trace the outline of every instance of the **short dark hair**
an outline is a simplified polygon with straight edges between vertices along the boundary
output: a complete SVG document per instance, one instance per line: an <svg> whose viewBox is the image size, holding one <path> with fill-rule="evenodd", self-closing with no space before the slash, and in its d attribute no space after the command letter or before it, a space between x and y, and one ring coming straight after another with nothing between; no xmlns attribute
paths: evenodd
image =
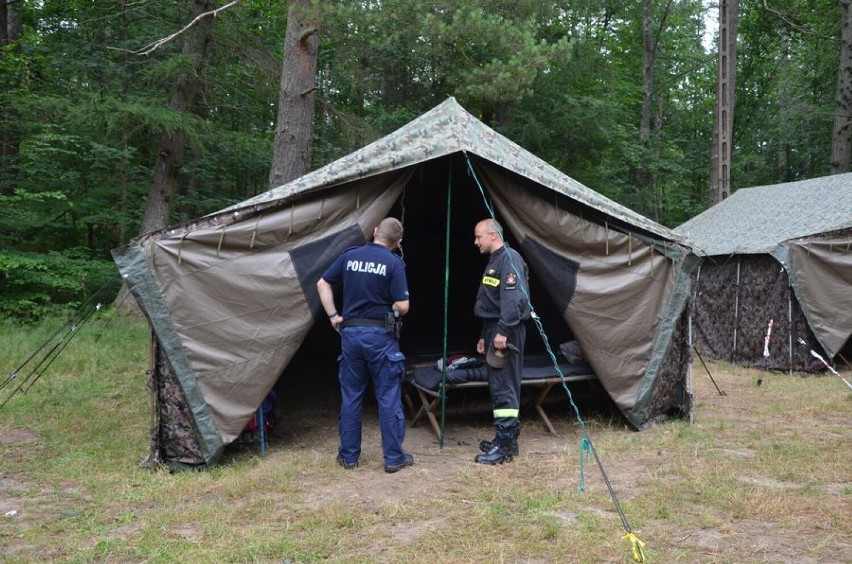
<svg viewBox="0 0 852 564"><path fill-rule="evenodd" d="M377 237L383 241L391 245L397 245L402 238L404 230L402 223L394 217L389 217L382 220L377 227L378 230Z"/></svg>

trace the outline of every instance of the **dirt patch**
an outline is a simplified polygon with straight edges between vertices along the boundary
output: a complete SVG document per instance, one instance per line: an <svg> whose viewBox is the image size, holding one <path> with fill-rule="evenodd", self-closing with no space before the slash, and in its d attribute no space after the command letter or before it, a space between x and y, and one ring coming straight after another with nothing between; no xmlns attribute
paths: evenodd
<svg viewBox="0 0 852 564"><path fill-rule="evenodd" d="M552 434L533 412L524 414L519 455L512 464L486 468L473 462L480 440L494 437L486 396L463 399L459 407L447 412L443 445L426 419L407 429L405 448L415 456L415 466L392 475L383 471L379 429L373 406L365 405L361 465L353 471L338 470L334 480L322 483L312 482L301 502L310 510L336 503L379 515L395 504L453 496L463 500L467 481L504 476L507 483L526 480L540 472L551 490L576 493L579 484L578 465L582 435L576 416L559 395L544 404L556 433ZM767 440L799 432L793 414L761 412L754 407L765 403L768 386L783 386L783 382L764 377L761 387L756 384L756 373L742 369L725 372L714 365L714 377L728 392L721 396L705 374L696 374L696 403L693 425L719 427L717 445L696 446L695 462L702 465L705 456L736 468L735 480L755 492L770 491L782 496L811 487L845 501L850 484L839 480L812 487L802 481L773 478L756 470L764 443L747 443L743 437L771 427ZM651 539L669 535L674 544L656 549L671 555L685 549L714 561L735 558L745 561L773 560L776 556L803 562L852 561L852 547L821 550L821 556L811 554L806 540L810 530L816 543L821 538L823 525L798 521L795 534L802 544L791 545L780 524L747 517L736 521L671 533L672 519L646 520L643 533ZM676 487L683 478L671 468L673 454L661 446L649 451L635 450L630 457L613 457L601 451L603 468L622 504L642 496L652 474L654 489L667 482ZM333 466L337 448L337 410L333 404L295 415L278 427L272 453L298 447ZM642 443L649 435L678 433L669 422L638 433L628 428L619 417L600 408L584 418L592 440ZM391 536L405 545L448 525L442 513L425 511L419 521L390 529ZM702 484L697 483L691 498L680 500L676 511L711 518L701 501ZM606 486L592 457L586 457L585 477L596 496L606 495ZM582 510L618 527L618 517L611 506L587 505ZM567 529L576 528L581 516L567 510L553 514Z"/></svg>
<svg viewBox="0 0 852 564"><path fill-rule="evenodd" d="M35 431L24 429L9 429L0 434L0 444L16 444L30 442L37 442L40 437Z"/></svg>

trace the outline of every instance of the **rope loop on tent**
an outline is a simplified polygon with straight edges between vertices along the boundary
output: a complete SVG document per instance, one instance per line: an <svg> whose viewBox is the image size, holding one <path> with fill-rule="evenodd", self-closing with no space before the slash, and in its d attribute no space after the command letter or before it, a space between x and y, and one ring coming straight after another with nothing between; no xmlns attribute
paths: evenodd
<svg viewBox="0 0 852 564"><path fill-rule="evenodd" d="M632 265L632 233L628 232L628 260L627 265L630 266Z"/></svg>
<svg viewBox="0 0 852 564"><path fill-rule="evenodd" d="M261 215L258 213L252 233L249 249L253 251L255 244Z"/></svg>
<svg viewBox="0 0 852 564"><path fill-rule="evenodd" d="M591 439L586 425L580 414L567 383L566 377L561 370L541 321L533 306L528 290L524 285L519 285L530 304L531 318L534 322L544 345L545 349L553 364L554 369L560 378L562 387L566 392L570 406L573 410L583 435L581 445L583 449L587 445L593 456L626 532L625 538L629 538L633 544L634 561L644 562L644 554L640 548L645 545L633 535L630 525ZM476 183L491 218L496 220L494 211L490 204L480 181L467 152L464 152L465 157L470 174ZM512 268L519 279L523 279L522 274L512 259L510 254L508 254ZM607 252L608 250L608 223L607 228ZM637 555L641 557L641 560L637 559Z"/></svg>
<svg viewBox="0 0 852 564"><path fill-rule="evenodd" d="M771 356L770 350L769 346L774 322L774 317L771 310L773 306L779 302L784 288L783 277L785 270L782 265L779 269L774 285L773 289L770 295L770 318L767 322L767 327L764 339L764 345L763 356L767 357Z"/></svg>
<svg viewBox="0 0 852 564"><path fill-rule="evenodd" d="M190 232L188 231L181 236L178 247L178 264L182 264L182 249L184 241Z"/></svg>
<svg viewBox="0 0 852 564"><path fill-rule="evenodd" d="M218 257L219 256L224 239L227 227L228 226L224 225L223 224L219 239L216 253Z"/></svg>

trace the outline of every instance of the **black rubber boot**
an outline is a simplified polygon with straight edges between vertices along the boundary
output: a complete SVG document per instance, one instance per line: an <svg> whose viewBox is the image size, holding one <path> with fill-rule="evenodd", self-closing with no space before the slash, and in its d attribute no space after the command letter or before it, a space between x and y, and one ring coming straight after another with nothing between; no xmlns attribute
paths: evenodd
<svg viewBox="0 0 852 564"><path fill-rule="evenodd" d="M517 429L511 432L512 440L512 456L518 456L519 452L518 439L520 431L521 430ZM497 442L497 437L496 434L494 439L490 441L486 440L482 440L479 444L480 451L484 453L488 453Z"/></svg>
<svg viewBox="0 0 852 564"><path fill-rule="evenodd" d="M512 449L512 438L510 434L499 433L492 445L492 448L486 453L480 454L475 457L475 462L481 464L494 465L512 462L513 458Z"/></svg>
<svg viewBox="0 0 852 564"><path fill-rule="evenodd" d="M491 440L482 440L479 444L479 448L481 452L486 453L496 444L497 440L497 435L496 432L494 438Z"/></svg>

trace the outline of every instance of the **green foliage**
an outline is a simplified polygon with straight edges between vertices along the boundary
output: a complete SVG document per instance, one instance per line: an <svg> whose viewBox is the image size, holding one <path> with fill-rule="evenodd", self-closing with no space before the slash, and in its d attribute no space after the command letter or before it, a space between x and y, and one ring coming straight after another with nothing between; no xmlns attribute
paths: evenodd
<svg viewBox="0 0 852 564"><path fill-rule="evenodd" d="M90 259L87 249L75 248L59 252L53 251L45 253L26 253L10 251L0 251L0 316L33 321L62 309L76 308L101 288L111 278L117 275L115 266L108 261Z"/></svg>
<svg viewBox="0 0 852 564"><path fill-rule="evenodd" d="M738 45L738 69L734 131L736 146L733 160L732 183L738 187L773 184L829 174L830 149L839 44L839 3L826 0L808 2L785 0L768 5L755 0L741 1L739 32L743 40Z"/></svg>
<svg viewBox="0 0 852 564"><path fill-rule="evenodd" d="M587 186L666 225L675 226L704 209L707 192L716 76L716 53L702 46L707 8L701 0L655 0L651 3L655 48L651 137L644 146L639 139L643 53L641 3L622 0L547 2L528 0L325 2L312 2L319 24L320 42L312 162L315 169L388 133L452 96L493 127ZM109 261L109 252L139 234L161 137L178 134L187 139L170 223L185 222L266 190L271 155L288 3L265 0L246 0L216 16L206 64L200 71L199 103L183 112L169 107L175 84L195 68L192 58L182 53L184 37L179 35L143 57L135 52L185 27L191 2L116 3L109 0L48 0L21 3L24 26L20 41L0 50L0 142L4 143L0 171L0 252L51 265L50 251L66 257L85 247L88 261ZM736 188L827 174L839 43L839 7L835 1L741 0L732 182ZM44 286L38 303L75 301L63 286L52 292ZM644 185L637 185L639 168L646 172Z"/></svg>
<svg viewBox="0 0 852 564"><path fill-rule="evenodd" d="M266 34L251 27L257 22L233 17L234 10L220 16L200 97L204 102L187 113L174 110L169 104L174 83L193 68L193 61L181 52L181 36L143 57L131 52L187 25L188 2L123 5L108 1L48 0L36 3L23 3L24 31L19 44L0 53L0 72L7 87L0 92L0 137L11 141L15 151L0 169L0 249L4 256L2 312L28 317L41 315L53 305L79 303L92 281L114 271L109 252L139 233L160 136L178 134L185 136L187 143L173 222L186 220L220 209L266 188L278 77L247 61L272 59L259 37L272 44L287 7L271 12L259 2L248 4L256 14L262 9Z"/></svg>

